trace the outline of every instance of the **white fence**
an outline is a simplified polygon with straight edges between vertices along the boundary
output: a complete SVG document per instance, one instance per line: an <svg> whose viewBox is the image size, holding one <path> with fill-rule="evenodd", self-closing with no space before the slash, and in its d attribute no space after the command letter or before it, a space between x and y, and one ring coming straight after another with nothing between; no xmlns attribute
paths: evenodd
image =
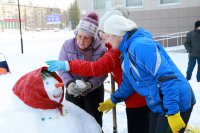
<svg viewBox="0 0 200 133"><path fill-rule="evenodd" d="M178 46L183 45L183 44L185 40L186 34L189 32L187 31L183 31L185 32L180 32L174 33L163 35L158 36L154 36L154 40L155 40L160 43L165 47Z"/></svg>

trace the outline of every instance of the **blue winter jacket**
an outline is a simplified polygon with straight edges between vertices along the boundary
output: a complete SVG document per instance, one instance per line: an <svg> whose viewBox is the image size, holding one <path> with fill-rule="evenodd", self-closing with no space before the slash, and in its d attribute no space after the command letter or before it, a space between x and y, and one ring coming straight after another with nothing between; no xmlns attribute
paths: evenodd
<svg viewBox="0 0 200 133"><path fill-rule="evenodd" d="M152 39L152 35L141 28L138 28L136 32L128 39L127 38L130 33L131 32L127 32L122 41L119 47L119 49L124 57L122 64L123 74L123 79L122 83L117 91L111 95L112 102L116 104L116 103L124 100L130 95L135 92L135 91L144 96L145 96L147 104L151 110L155 113L171 115L179 112L184 112L192 107L190 105L196 103L194 99L191 103L191 97L195 98L191 88L188 82L170 58L162 46Z"/></svg>

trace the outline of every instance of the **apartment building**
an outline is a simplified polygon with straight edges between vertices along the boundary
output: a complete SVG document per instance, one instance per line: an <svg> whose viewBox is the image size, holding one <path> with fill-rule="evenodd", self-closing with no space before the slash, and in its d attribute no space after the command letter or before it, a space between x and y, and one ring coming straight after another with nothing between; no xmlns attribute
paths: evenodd
<svg viewBox="0 0 200 133"><path fill-rule="evenodd" d="M196 20L200 20L200 0L77 0L80 8L81 14L83 15L90 11L94 11L98 13L100 17L101 16L102 16L104 12L108 9L113 7L116 5L122 5L126 6L129 10L130 14L130 19L134 20L138 25L146 29L151 32L155 35L159 35L178 32L186 31L190 30L194 28L194 23Z"/></svg>
<svg viewBox="0 0 200 133"><path fill-rule="evenodd" d="M53 29L53 27L57 27L57 25L55 24L47 24L46 19L47 16L53 14L61 14L61 10L57 8L47 7L34 6L30 4L31 5L20 5L20 12L22 28L29 30L34 30L38 28L43 29ZM11 0L8 1L4 0L0 0L0 30L1 28L3 32L3 29L18 29L19 27L19 15L18 6L16 2Z"/></svg>

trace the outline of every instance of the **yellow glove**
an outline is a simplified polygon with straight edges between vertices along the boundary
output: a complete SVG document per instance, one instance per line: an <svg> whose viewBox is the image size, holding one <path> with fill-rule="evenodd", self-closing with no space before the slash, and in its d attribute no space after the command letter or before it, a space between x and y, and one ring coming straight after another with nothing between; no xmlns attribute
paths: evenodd
<svg viewBox="0 0 200 133"><path fill-rule="evenodd" d="M116 105L110 100L112 99L108 99L104 102L98 104L100 105L98 108L99 112L105 112L106 113L114 107Z"/></svg>
<svg viewBox="0 0 200 133"><path fill-rule="evenodd" d="M183 128L186 126L183 120L180 115L180 112L177 112L179 113L169 116L167 116L168 121L169 125L170 126L173 133L177 133Z"/></svg>

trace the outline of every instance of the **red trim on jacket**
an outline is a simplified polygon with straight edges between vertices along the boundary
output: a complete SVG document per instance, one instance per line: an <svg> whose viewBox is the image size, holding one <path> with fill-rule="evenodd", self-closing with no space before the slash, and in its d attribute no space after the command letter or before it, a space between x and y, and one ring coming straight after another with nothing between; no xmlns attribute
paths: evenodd
<svg viewBox="0 0 200 133"><path fill-rule="evenodd" d="M112 47L110 44L106 44L107 48L108 46L108 51L100 58L97 61L93 62L81 60L77 60L69 61L70 71L73 74L84 76L89 76L87 77L94 76L99 76L110 73L113 75L115 82L119 85L121 84L122 80L122 71L119 57L121 53L120 52L120 51L116 49L112 49ZM146 106L146 103L145 98L137 93L134 93L125 100L126 106L128 108L136 108Z"/></svg>

